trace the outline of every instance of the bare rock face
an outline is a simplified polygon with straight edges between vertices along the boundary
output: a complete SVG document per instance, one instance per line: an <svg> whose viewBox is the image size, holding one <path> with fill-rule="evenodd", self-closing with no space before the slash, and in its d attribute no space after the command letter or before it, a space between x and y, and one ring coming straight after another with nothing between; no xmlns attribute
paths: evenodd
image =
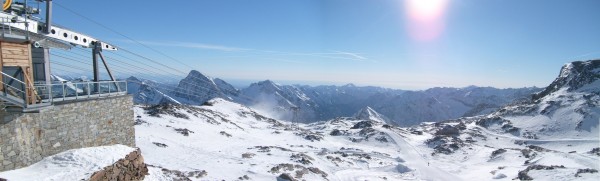
<svg viewBox="0 0 600 181"><path fill-rule="evenodd" d="M141 154L141 150L138 148L137 150L130 153L124 158L120 159L112 165L106 167L102 170L96 172L90 177L89 181L97 181L120 180L143 180L146 175L148 175L148 170L147 166L144 162L144 158Z"/></svg>
<svg viewBox="0 0 600 181"><path fill-rule="evenodd" d="M372 125L371 121L362 121L357 123L350 129L357 129L368 128L373 127L373 123Z"/></svg>
<svg viewBox="0 0 600 181"><path fill-rule="evenodd" d="M538 100L543 97L562 88L567 88L568 91L574 91L578 89L599 79L600 79L600 72L598 71L600 68L600 59L596 59L598 60L577 61L566 64L563 66L559 75L551 84L542 91L532 96L532 100ZM596 89L590 91L598 91L597 86Z"/></svg>
<svg viewBox="0 0 600 181"><path fill-rule="evenodd" d="M445 126L441 128L441 129L436 132L436 135L443 135L447 136L458 135L460 133L458 128L449 125L445 125Z"/></svg>

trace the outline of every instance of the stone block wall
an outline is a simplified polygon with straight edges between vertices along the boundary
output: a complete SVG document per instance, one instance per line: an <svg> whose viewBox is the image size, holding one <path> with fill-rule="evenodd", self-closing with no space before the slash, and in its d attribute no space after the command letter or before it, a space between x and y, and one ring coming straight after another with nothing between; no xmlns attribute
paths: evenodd
<svg viewBox="0 0 600 181"><path fill-rule="evenodd" d="M44 158L70 149L119 144L135 147L135 137L133 115L133 104L131 95L122 96L68 103L53 106L36 113L6 112L0 110L0 171L12 170L30 165L39 161Z"/></svg>

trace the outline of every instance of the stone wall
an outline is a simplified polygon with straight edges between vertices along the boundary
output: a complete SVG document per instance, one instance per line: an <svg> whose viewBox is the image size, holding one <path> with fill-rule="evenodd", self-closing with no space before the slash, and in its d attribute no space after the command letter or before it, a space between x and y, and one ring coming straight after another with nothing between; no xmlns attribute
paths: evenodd
<svg viewBox="0 0 600 181"><path fill-rule="evenodd" d="M0 171L12 170L30 165L39 161L43 158L52 155L71 149L118 144L135 147L135 137L133 117L133 104L131 95L60 104L43 110L37 113L10 112L0 111Z"/></svg>
<svg viewBox="0 0 600 181"><path fill-rule="evenodd" d="M124 181L137 180L143 180L148 173L148 169L141 154L141 150L138 148L137 150L130 153L124 158L119 160L112 165L105 167L101 170L93 173L89 180L90 181L99 181L120 180Z"/></svg>

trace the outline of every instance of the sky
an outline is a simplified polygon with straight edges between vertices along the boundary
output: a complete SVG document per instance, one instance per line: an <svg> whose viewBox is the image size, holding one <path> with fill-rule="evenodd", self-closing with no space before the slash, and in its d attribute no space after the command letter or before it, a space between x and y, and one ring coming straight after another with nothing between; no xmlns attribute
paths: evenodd
<svg viewBox="0 0 600 181"><path fill-rule="evenodd" d="M558 75L561 66L570 61L600 58L600 0L485 0L284 0L211 0L176 1L106 0L102 1L80 0L55 0L53 21L65 27L91 35L107 42L150 58L185 73L194 68L207 75L238 83L270 79L285 84L331 84L338 85L350 83L411 90L416 90L434 87L463 87L471 85L505 88L528 87L532 86L545 87ZM65 8L72 10L96 22L92 22L74 14ZM141 67L148 65L133 63Z"/></svg>

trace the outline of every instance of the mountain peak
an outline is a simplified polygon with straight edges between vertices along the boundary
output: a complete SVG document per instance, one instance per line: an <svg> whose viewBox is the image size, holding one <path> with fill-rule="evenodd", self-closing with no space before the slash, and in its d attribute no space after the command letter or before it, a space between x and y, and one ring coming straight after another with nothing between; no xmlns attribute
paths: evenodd
<svg viewBox="0 0 600 181"><path fill-rule="evenodd" d="M126 80L129 81L135 81L139 82L140 81L137 77L133 76L128 77Z"/></svg>
<svg viewBox="0 0 600 181"><path fill-rule="evenodd" d="M276 83L270 80L265 80L253 84L250 86L256 86L260 87L267 92L275 92L279 90L281 90L279 85Z"/></svg>
<svg viewBox="0 0 600 181"><path fill-rule="evenodd" d="M581 61L577 61L565 64L561 69L559 76L547 87L542 91L532 96L535 101L536 100L557 91L561 89L565 89L568 91L575 91L587 85L595 82L600 79L600 58L595 60ZM600 91L597 87L593 91Z"/></svg>
<svg viewBox="0 0 600 181"><path fill-rule="evenodd" d="M352 83L348 83L348 84L341 86L344 87L355 87L357 86Z"/></svg>
<svg viewBox="0 0 600 181"><path fill-rule="evenodd" d="M200 72L196 70L192 70L187 74L189 75L185 78L196 78L209 79L210 81L211 77L210 79L208 76L206 76Z"/></svg>
<svg viewBox="0 0 600 181"><path fill-rule="evenodd" d="M389 120L384 116L380 114L369 106L366 107L358 111L354 116L354 118L361 120L367 120L380 122L385 123Z"/></svg>
<svg viewBox="0 0 600 181"><path fill-rule="evenodd" d="M274 85L278 85L276 83L271 80L267 80L269 79L266 80L257 82L259 84L263 84L270 85L268 84Z"/></svg>

